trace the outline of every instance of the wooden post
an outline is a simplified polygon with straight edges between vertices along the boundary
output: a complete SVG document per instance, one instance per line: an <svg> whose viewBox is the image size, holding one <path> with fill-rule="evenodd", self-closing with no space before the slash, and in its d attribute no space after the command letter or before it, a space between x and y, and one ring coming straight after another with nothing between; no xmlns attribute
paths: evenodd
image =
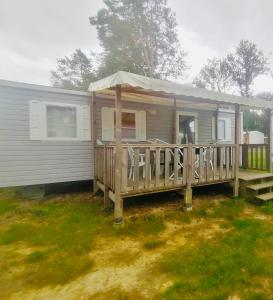
<svg viewBox="0 0 273 300"><path fill-rule="evenodd" d="M177 105L177 101L175 97L174 98L173 114L173 144L177 144L177 128L176 115Z"/></svg>
<svg viewBox="0 0 273 300"><path fill-rule="evenodd" d="M270 109L268 109L266 113L267 113L267 117L266 119L267 123L267 127L268 143L267 147L266 164L266 168L268 172L272 173L272 110Z"/></svg>
<svg viewBox="0 0 273 300"><path fill-rule="evenodd" d="M235 146L236 144L235 153L235 169L234 180L233 193L234 197L238 197L239 195L239 174L240 154L240 136L241 128L240 119L241 115L240 114L240 106L241 105L237 104L235 106Z"/></svg>
<svg viewBox="0 0 273 300"><path fill-rule="evenodd" d="M91 119L90 117L91 125L90 123L91 129L91 142L93 145L93 152L91 153L95 153L96 139L96 95L94 91L92 94L92 98L90 107L91 111L90 113ZM96 159L93 158L96 156L92 155L91 161L93 161L93 193L94 195L97 193L98 189L97 181L96 166Z"/></svg>
<svg viewBox="0 0 273 300"><path fill-rule="evenodd" d="M122 160L122 133L121 129L122 125L122 118L121 89L121 85L117 85L116 88L115 109L116 117L116 126L115 130L116 134L116 142L115 175L115 195L114 218L114 223L117 224L123 224L123 201L121 197L121 182Z"/></svg>
<svg viewBox="0 0 273 300"><path fill-rule="evenodd" d="M192 184L193 166L193 149L192 144L189 144L188 151L187 160L188 161L184 163L187 163L187 178L186 189L184 195L184 210L187 211L191 211L192 209Z"/></svg>
<svg viewBox="0 0 273 300"><path fill-rule="evenodd" d="M107 156L106 145L104 145L103 162L103 175L104 193L104 209L109 209L111 205L110 202L109 193L109 189L107 183Z"/></svg>

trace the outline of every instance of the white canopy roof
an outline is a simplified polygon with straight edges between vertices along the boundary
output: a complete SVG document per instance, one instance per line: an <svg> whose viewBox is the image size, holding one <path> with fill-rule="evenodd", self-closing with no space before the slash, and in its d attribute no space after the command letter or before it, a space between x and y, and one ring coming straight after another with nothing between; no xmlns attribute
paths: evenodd
<svg viewBox="0 0 273 300"><path fill-rule="evenodd" d="M149 99L153 98L168 99L176 97L178 100L187 98L193 101L216 103L229 104L238 104L263 109L268 108L273 110L273 102L255 98L249 98L233 95L215 92L200 88L196 88L190 85L181 84L165 80L160 80L122 71L120 71L110 76L90 84L89 91L107 95L114 95L114 91L113 88L117 85L121 85L123 90L122 95L126 98L134 97L137 99Z"/></svg>

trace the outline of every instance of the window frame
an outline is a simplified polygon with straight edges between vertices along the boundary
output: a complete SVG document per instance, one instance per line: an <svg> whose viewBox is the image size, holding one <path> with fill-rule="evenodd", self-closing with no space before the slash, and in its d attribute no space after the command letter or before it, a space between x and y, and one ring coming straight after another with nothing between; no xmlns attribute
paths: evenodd
<svg viewBox="0 0 273 300"><path fill-rule="evenodd" d="M71 104L55 102L49 102L45 101L47 102L43 102L44 106L44 136L43 140L50 141L79 141L81 140L80 135L80 115L79 110L80 106L76 104ZM75 108L76 110L76 137L48 137L48 132L47 108L48 106L63 107Z"/></svg>
<svg viewBox="0 0 273 300"><path fill-rule="evenodd" d="M231 126L231 119L226 117L218 117L217 120L217 141L224 142L231 142L232 140L232 133L231 135L232 128L229 129L228 127L229 123ZM224 139L220 139L219 136L219 121L224 121L224 128L225 130L224 135ZM230 139L227 138L228 133L227 135L228 130L230 130Z"/></svg>
<svg viewBox="0 0 273 300"><path fill-rule="evenodd" d="M139 110L127 109L122 109L122 113L125 112L130 113L134 113L135 115L135 128L136 138L122 138L122 141L127 142L135 142L140 141L137 136L138 126L138 121L137 117ZM115 120L115 116L116 110L117 109L113 108L114 118L114 120ZM114 122L113 124L114 136L115 134L115 121ZM120 129L128 129L127 127L123 127ZM116 141L116 138L114 137L113 141Z"/></svg>
<svg viewBox="0 0 273 300"><path fill-rule="evenodd" d="M199 139L198 128L199 130L198 123L198 112L185 111L177 110L176 113L176 139L177 143L179 143L179 139L180 135L179 130L179 116L190 116L194 117L196 126L195 131L196 129L195 136L195 144L198 144Z"/></svg>

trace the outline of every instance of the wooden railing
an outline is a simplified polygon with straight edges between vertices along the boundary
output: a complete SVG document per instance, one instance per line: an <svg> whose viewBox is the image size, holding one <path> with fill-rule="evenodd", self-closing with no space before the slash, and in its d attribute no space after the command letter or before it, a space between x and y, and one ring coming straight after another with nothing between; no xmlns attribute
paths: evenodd
<svg viewBox="0 0 273 300"><path fill-rule="evenodd" d="M241 167L247 169L263 170L267 170L268 158L268 144L242 144L241 146L240 144L241 162Z"/></svg>
<svg viewBox="0 0 273 300"><path fill-rule="evenodd" d="M194 186L229 181L233 179L235 175L235 155L236 145L179 145L145 144L124 144L122 147L122 170L121 175L122 179L121 186L121 191L123 195L127 195L154 192L162 190L170 190L185 186L189 184ZM115 145L95 146L95 178L102 184L109 189L115 192Z"/></svg>

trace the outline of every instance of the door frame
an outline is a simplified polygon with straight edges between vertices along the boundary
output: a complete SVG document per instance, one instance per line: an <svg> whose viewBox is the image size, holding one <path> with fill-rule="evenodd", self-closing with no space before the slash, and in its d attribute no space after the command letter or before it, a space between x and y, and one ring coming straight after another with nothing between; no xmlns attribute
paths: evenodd
<svg viewBox="0 0 273 300"><path fill-rule="evenodd" d="M176 143L179 144L179 116L193 116L195 119L195 124L196 126L195 131L196 129L195 136L195 144L198 144L198 114L197 112L181 111L176 111Z"/></svg>

